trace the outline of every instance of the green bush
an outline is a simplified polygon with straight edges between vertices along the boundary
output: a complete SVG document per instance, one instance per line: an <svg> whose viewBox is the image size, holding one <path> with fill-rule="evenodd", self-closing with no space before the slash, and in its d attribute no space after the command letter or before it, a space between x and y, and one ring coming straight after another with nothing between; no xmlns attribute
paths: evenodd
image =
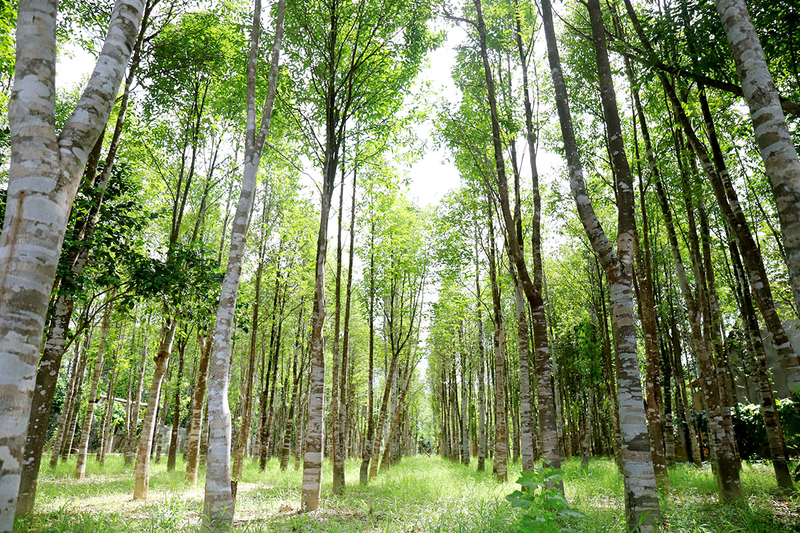
<svg viewBox="0 0 800 533"><path fill-rule="evenodd" d="M752 404L747 405L739 404L733 409L733 418L738 448L743 459L749 459L755 457L768 458L770 455L764 422L759 406ZM800 454L800 402L789 399L777 399L776 403L789 455L794 456Z"/></svg>
<svg viewBox="0 0 800 533"><path fill-rule="evenodd" d="M585 515L570 507L560 488L551 488L547 486L561 486L564 473L559 469L547 468L531 472L523 472L517 482L522 486L522 491L518 490L505 497L513 507L525 509L526 513L521 520L519 530L523 532L540 533L555 533L573 531L569 526L571 521L585 518Z"/></svg>

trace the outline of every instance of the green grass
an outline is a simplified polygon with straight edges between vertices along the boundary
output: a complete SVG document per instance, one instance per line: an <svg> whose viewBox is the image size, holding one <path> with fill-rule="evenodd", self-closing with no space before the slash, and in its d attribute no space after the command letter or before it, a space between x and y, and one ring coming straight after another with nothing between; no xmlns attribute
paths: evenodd
<svg viewBox="0 0 800 533"><path fill-rule="evenodd" d="M254 463L248 462L238 489L235 530L242 533L303 531L350 532L493 532L516 531L521 512L508 506L503 496L515 490L520 465L511 465L508 483L496 483L489 472L477 473L475 460L469 468L436 457L408 457L388 472L380 474L367 488L358 485L358 462L351 461L346 464L347 488L343 495L331 494L331 472L327 462L323 471L323 492L320 512L305 514L298 512L302 471L280 471L276 460L271 461L264 473ZM35 515L18 523L15 532L76 533L198 531L202 510L203 471L196 488L185 485L181 460L175 472L167 472L165 460L151 466L150 498L146 501L132 501L133 475L120 456L109 456L103 469L90 459L85 481L73 480L74 461L60 465L56 471L44 470L40 482ZM742 472L745 502L727 507L717 503L715 482L709 467L700 470L682 464L671 471L672 489L663 493L661 500L668 531L695 533L739 532L770 533L800 531L800 498L778 492L769 464L746 464ZM623 532L622 479L611 460L595 460L585 472L575 460L565 464L565 493L573 506L588 516L572 527L585 532Z"/></svg>

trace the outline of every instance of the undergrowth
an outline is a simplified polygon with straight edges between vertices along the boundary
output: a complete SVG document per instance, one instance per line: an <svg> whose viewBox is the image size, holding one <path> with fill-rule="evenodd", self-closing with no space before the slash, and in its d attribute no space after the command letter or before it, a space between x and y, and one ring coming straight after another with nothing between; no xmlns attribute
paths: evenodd
<svg viewBox="0 0 800 533"><path fill-rule="evenodd" d="M520 487L513 482L501 483L494 482L489 461L486 472L476 472L476 460L469 467L432 457L419 456L404 459L365 487L358 485L358 461L346 463L347 489L341 496L331 493L331 465L324 464L321 511L306 514L298 512L302 472L292 467L281 473L276 460L271 461L263 473L254 462L248 462L238 488L234 530L238 533L285 532L443 532L516 532L522 528L524 511L513 508L504 497ZM43 469L34 516L18 521L15 532L32 533L198 532L202 510L204 471L194 488L184 483L184 465L179 459L176 471L167 472L165 460L151 466L150 497L145 501L133 501L133 472L119 456L111 455L103 468L93 460L88 461L86 480L73 480L74 460L51 471ZM665 531L685 533L781 533L800 530L800 500L796 494L779 493L768 463L745 463L742 473L745 500L740 504L724 506L717 502L715 481L708 465L701 469L681 464L669 471L672 488L661 492ZM623 482L612 460L591 460L588 470L581 469L579 460L566 461L563 467L565 493L571 507L587 515L572 526L578 532L624 532ZM518 480L520 468L518 463L509 467L509 480Z"/></svg>

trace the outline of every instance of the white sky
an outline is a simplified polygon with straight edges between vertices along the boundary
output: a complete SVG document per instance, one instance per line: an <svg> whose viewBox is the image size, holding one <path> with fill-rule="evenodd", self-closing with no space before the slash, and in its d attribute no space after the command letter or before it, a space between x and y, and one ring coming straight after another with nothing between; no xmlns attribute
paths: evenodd
<svg viewBox="0 0 800 533"><path fill-rule="evenodd" d="M437 204L447 192L458 187L460 179L457 169L448 159L448 153L442 148L437 149L432 139L433 127L431 119L417 127L417 134L426 141L427 149L422 159L414 164L407 172L410 178L409 191L412 199L422 206ZM459 28L451 28L448 32L448 37L444 44L429 55L429 65L421 73L420 84L429 83L429 90L435 98L443 97L450 101L457 101L460 97L460 92L456 87L450 76L456 57L455 48L467 37Z"/></svg>

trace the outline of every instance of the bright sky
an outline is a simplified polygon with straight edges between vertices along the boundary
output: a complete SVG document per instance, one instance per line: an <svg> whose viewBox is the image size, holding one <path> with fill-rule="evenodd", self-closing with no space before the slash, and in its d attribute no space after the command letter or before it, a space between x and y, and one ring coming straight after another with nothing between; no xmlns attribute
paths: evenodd
<svg viewBox="0 0 800 533"><path fill-rule="evenodd" d="M417 127L418 136L426 141L427 149L422 159L412 166L408 173L410 180L409 191L413 199L422 206L437 204L447 192L458 187L459 181L458 171L452 163L448 161L448 155L443 148L436 148L432 138L433 125L430 120ZM451 28L448 32L448 38L442 46L430 54L428 67L421 73L420 84L430 83L429 89L433 97L456 101L460 98L460 92L455 86L450 75L455 62L456 53L455 48L467 37L459 28Z"/></svg>

